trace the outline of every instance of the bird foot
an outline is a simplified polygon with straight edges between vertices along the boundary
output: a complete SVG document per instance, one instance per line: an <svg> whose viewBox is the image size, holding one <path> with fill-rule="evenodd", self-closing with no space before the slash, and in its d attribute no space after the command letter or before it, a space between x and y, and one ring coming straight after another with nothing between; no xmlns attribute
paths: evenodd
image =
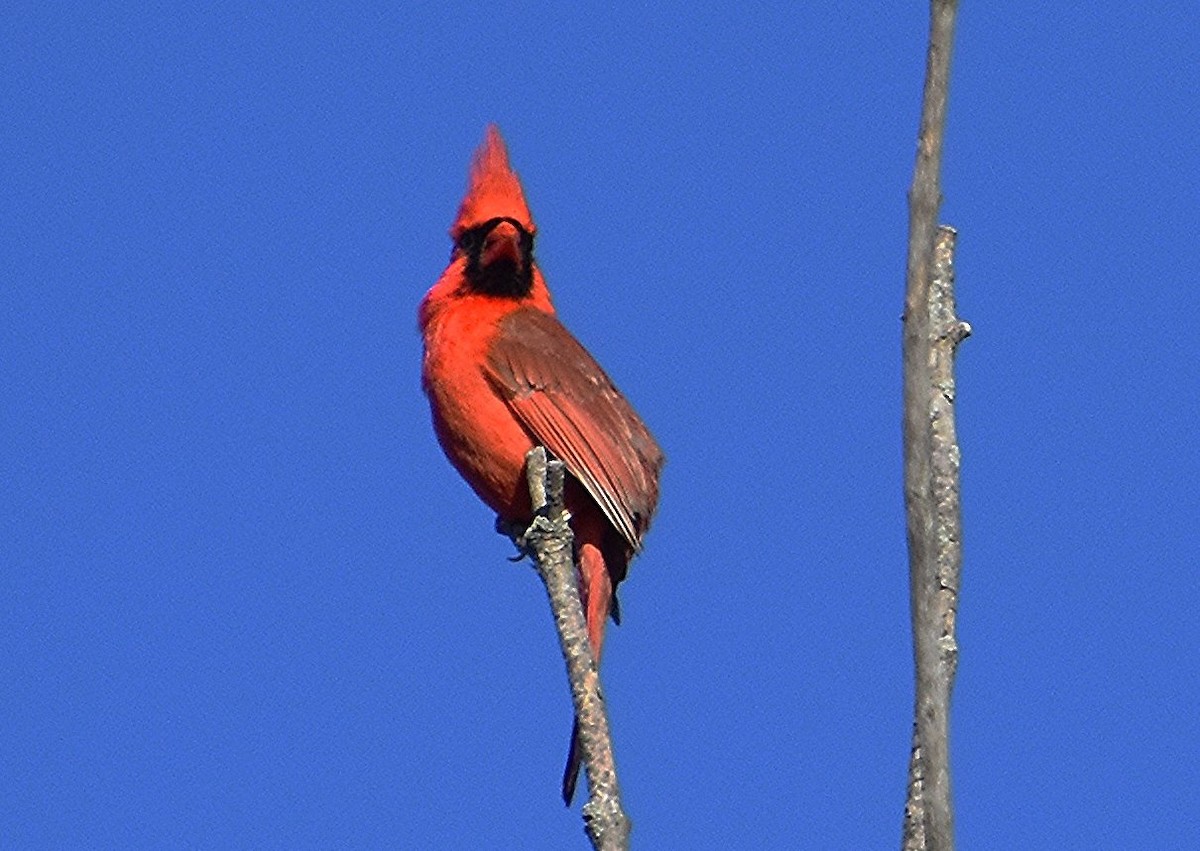
<svg viewBox="0 0 1200 851"><path fill-rule="evenodd" d="M511 562L518 563L527 557L534 558L533 543L535 538L542 538L555 532L554 524L545 516L538 514L527 527L519 523L514 523L497 516L495 523L495 528L498 533L506 536L512 541L517 550L515 555L508 557Z"/></svg>
<svg viewBox="0 0 1200 851"><path fill-rule="evenodd" d="M509 538L517 549L517 553L507 558L512 562L519 562L528 556L529 552L525 537L526 529L523 525L506 520L500 516L496 516L495 526L496 532Z"/></svg>

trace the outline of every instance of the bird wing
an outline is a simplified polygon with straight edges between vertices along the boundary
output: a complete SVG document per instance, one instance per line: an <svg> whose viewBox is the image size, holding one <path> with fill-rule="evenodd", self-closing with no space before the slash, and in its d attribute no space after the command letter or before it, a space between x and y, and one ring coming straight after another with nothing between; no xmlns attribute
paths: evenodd
<svg viewBox="0 0 1200 851"><path fill-rule="evenodd" d="M488 378L535 440L564 462L567 470L580 482L634 551L638 551L657 504L660 472L665 457L647 428L596 361L553 315L533 308L521 308L501 320L484 368Z"/></svg>

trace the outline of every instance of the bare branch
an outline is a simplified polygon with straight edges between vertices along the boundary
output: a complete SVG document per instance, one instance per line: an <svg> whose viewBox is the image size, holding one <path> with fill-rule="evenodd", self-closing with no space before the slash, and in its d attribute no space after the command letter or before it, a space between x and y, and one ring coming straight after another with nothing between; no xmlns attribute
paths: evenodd
<svg viewBox="0 0 1200 851"><path fill-rule="evenodd" d="M547 589L568 673L579 731L578 738L588 779L589 799L583 808L585 827L594 848L606 851L623 851L629 847L630 821L622 808L609 727L597 668L587 633L573 554L573 538L564 504L564 466L559 460L548 461L543 447L536 447L526 455L528 484L535 517L528 529L513 538L518 546L533 558L534 564Z"/></svg>
<svg viewBox="0 0 1200 851"><path fill-rule="evenodd" d="M913 490L909 491L911 583L914 643L917 672L913 753L910 764L908 804L906 810L904 849L953 849L953 821L949 761L949 705L957 663L956 619L961 570L960 454L955 429L953 358L957 345L971 333L970 325L956 318L953 285L953 256L956 232L943 225L938 232L930 293L931 340L928 346L929 384L923 403L926 414L926 434L921 437L927 453L923 466L928 476L914 507ZM914 512L926 526L912 527Z"/></svg>
<svg viewBox="0 0 1200 851"><path fill-rule="evenodd" d="M953 291L954 230L936 226L941 200L939 181L957 0L932 0L926 82L913 183L909 193L910 225L903 343L905 484L916 683L914 736L903 839L904 851L948 851L955 846L949 760L949 704L957 660L955 622L961 564L961 525L958 475L960 456L955 436L953 358L957 344L970 333L970 327L956 318Z"/></svg>

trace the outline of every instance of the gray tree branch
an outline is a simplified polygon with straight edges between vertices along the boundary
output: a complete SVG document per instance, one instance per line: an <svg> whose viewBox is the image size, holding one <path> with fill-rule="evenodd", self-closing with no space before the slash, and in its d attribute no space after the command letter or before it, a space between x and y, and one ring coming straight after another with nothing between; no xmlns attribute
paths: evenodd
<svg viewBox="0 0 1200 851"><path fill-rule="evenodd" d="M526 455L528 485L535 517L527 530L508 530L519 548L530 555L548 593L567 669L579 730L579 743L588 779L589 799L583 808L585 828L594 848L606 851L623 851L629 847L630 820L622 808L610 732L597 668L587 634L573 554L573 538L564 504L564 468L562 462L548 459L543 447L536 447Z"/></svg>
<svg viewBox="0 0 1200 851"><path fill-rule="evenodd" d="M915 668L914 732L902 845L905 851L949 851L955 847L949 759L949 706L958 653L955 626L961 565L960 456L955 433L953 357L958 343L970 333L970 327L956 318L953 288L954 230L937 225L941 196L939 181L957 0L932 0L926 79L913 182L909 195L910 223L903 339L904 387L904 469Z"/></svg>
<svg viewBox="0 0 1200 851"><path fill-rule="evenodd" d="M909 769L908 798L905 815L904 851L952 847L953 841L949 775L948 726L949 705L957 661L956 618L961 569L960 451L957 444L954 411L955 389L953 358L957 345L971 333L970 326L955 316L953 260L956 232L944 225L937 231L930 296L930 314L934 337L931 348L929 433L931 483L928 498L932 500L933 519L934 575L930 585L927 570L922 570L920 580L913 575L914 647L918 655L937 649L931 676L922 677L919 671L913 746ZM936 845L925 828L931 815L926 799L949 815L949 835L939 829ZM931 746L923 748L920 723L923 706L929 722L925 735ZM917 638L918 618L923 639ZM931 663L925 658L924 669Z"/></svg>

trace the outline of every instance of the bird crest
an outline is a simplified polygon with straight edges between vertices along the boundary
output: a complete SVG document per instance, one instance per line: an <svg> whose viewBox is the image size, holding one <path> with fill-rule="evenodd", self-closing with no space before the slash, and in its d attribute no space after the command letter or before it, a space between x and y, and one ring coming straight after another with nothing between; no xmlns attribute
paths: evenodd
<svg viewBox="0 0 1200 851"><path fill-rule="evenodd" d="M516 219L532 234L536 229L529 211L518 176L510 167L506 147L497 127L493 124L488 126L484 141L476 151L471 165L468 188L450 232L451 237L456 240L466 230L494 218L505 217Z"/></svg>

